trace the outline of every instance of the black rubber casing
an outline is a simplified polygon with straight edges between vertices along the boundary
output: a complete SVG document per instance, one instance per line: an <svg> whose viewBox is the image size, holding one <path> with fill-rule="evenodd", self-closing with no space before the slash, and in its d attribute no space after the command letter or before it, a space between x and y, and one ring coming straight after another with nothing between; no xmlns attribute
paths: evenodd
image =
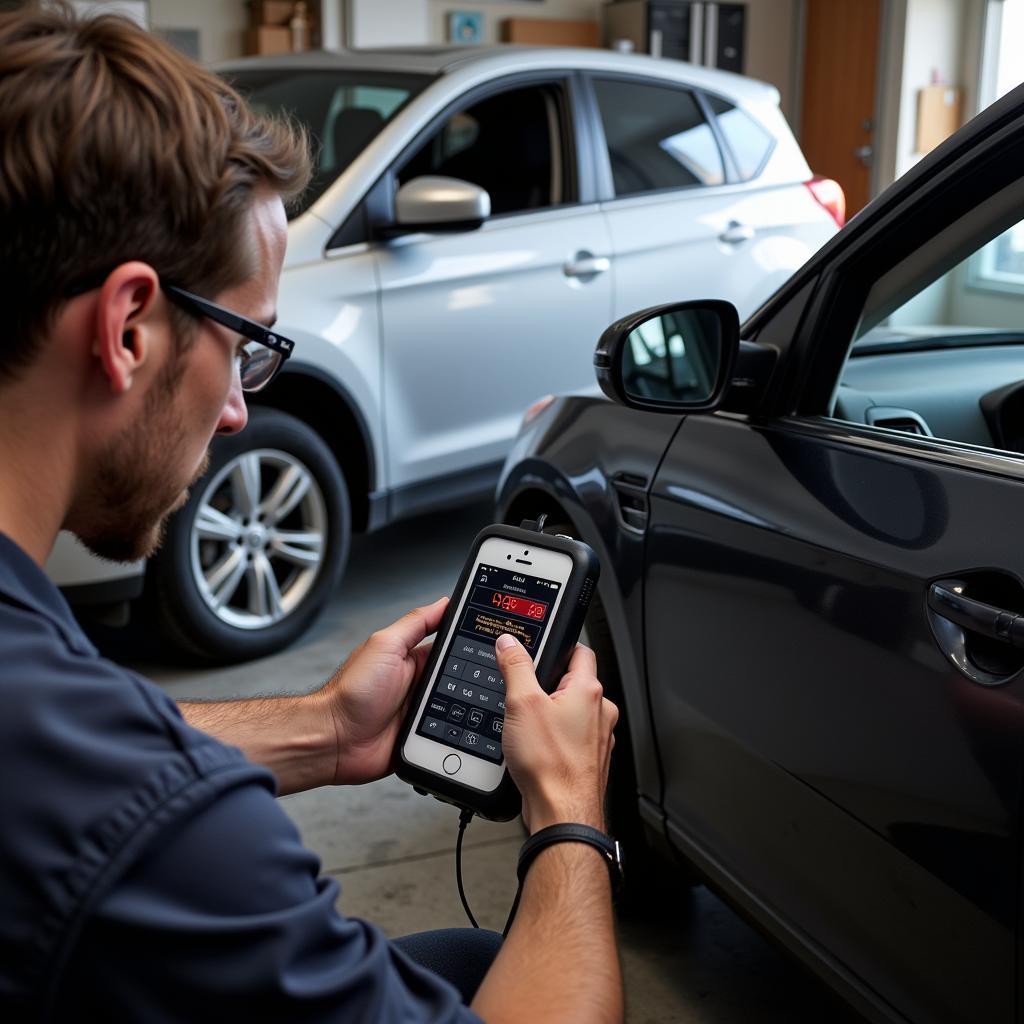
<svg viewBox="0 0 1024 1024"><path fill-rule="evenodd" d="M406 761L403 751L407 739L415 727L420 705L452 626L459 600L476 569L479 549L484 540L496 537L537 549L553 550L568 554L574 562L569 577L563 586L561 602L553 620L549 625L543 652L535 668L540 685L547 692L553 691L564 674L579 637L599 575L598 557L589 546L576 540L503 525L491 525L478 534L437 633L437 639L422 676L415 687L408 714L395 748L395 771L399 777L420 791L491 820L510 820L521 812L521 797L506 768L498 787L486 793Z"/></svg>

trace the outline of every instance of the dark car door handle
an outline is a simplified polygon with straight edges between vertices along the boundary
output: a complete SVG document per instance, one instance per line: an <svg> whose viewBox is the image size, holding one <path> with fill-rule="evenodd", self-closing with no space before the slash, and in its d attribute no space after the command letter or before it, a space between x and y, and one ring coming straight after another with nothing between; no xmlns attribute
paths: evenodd
<svg viewBox="0 0 1024 1024"><path fill-rule="evenodd" d="M1017 648L1024 648L1024 616L968 597L940 583L933 583L928 592L928 605L935 613L967 630L1011 645Z"/></svg>

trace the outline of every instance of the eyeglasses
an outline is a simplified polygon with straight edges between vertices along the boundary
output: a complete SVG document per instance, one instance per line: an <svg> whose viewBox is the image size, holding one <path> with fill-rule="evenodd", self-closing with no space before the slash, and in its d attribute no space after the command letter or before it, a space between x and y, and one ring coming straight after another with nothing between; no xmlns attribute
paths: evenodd
<svg viewBox="0 0 1024 1024"><path fill-rule="evenodd" d="M245 337L249 342L240 352L240 378L242 391L250 393L259 391L267 386L279 371L294 349L294 342L280 335L263 325L176 286L162 283L162 289L169 299L188 312L201 317L205 317Z"/></svg>
<svg viewBox="0 0 1024 1024"><path fill-rule="evenodd" d="M247 338L252 344L246 345L240 352L240 378L242 391L249 393L260 391L272 381L294 349L294 342L274 332L266 326L183 289L161 282L161 287L168 298L180 307L196 316L208 318ZM87 274L64 290L64 295L70 298L99 287L110 271Z"/></svg>

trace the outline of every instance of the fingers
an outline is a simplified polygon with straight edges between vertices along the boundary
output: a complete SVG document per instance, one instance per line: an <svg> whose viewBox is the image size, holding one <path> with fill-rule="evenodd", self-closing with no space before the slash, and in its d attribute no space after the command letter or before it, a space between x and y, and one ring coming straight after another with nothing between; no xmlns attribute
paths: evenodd
<svg viewBox="0 0 1024 1024"><path fill-rule="evenodd" d="M619 710L617 705L606 698L602 698L602 716L609 724L610 729L614 729L618 723L619 715Z"/></svg>
<svg viewBox="0 0 1024 1024"><path fill-rule="evenodd" d="M499 670L505 681L507 696L512 699L521 699L531 692L540 689L530 655L518 640L508 634L504 634L496 640L496 658Z"/></svg>
<svg viewBox="0 0 1024 1024"><path fill-rule="evenodd" d="M411 650L427 636L437 631L448 602L448 597L442 597L432 604L414 609L381 631L390 640L399 642L407 650Z"/></svg>
<svg viewBox="0 0 1024 1024"><path fill-rule="evenodd" d="M506 688L511 696L522 695L539 686L531 657L519 641L507 634L499 638L496 644L496 655L499 668L506 682ZM595 684L600 688L597 678L597 663L595 653L585 645L577 644L565 673L559 682L555 692Z"/></svg>
<svg viewBox="0 0 1024 1024"><path fill-rule="evenodd" d="M597 663L595 654L590 648L581 644L577 644L566 670L556 689L563 690L574 685L578 685L581 680L597 677Z"/></svg>
<svg viewBox="0 0 1024 1024"><path fill-rule="evenodd" d="M421 644L411 652L415 662L415 678L419 677L423 671L434 645L430 642Z"/></svg>

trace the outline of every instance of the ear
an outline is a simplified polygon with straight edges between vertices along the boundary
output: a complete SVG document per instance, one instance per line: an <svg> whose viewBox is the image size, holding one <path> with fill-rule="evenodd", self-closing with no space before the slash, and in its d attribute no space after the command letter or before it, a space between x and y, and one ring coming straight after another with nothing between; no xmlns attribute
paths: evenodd
<svg viewBox="0 0 1024 1024"><path fill-rule="evenodd" d="M109 274L101 288L95 311L93 354L98 360L112 390L118 394L128 391L132 385L135 374L148 358L152 347L154 308L160 289L159 278L154 269L145 263L134 261L119 265Z"/></svg>

